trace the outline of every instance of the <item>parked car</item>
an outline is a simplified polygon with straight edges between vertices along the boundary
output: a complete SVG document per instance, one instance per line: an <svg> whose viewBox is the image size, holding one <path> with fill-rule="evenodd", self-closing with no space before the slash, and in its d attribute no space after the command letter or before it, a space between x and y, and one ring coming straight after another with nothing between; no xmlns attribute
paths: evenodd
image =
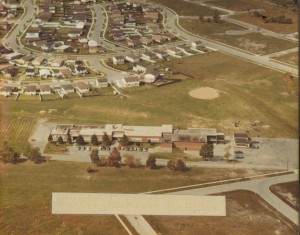
<svg viewBox="0 0 300 235"><path fill-rule="evenodd" d="M258 141L254 141L252 142L251 143L251 147L257 149L259 148L259 142Z"/></svg>
<svg viewBox="0 0 300 235"><path fill-rule="evenodd" d="M78 150L81 150L81 147L79 145Z"/></svg>
<svg viewBox="0 0 300 235"><path fill-rule="evenodd" d="M88 149L90 152L92 148L90 147Z"/></svg>
<svg viewBox="0 0 300 235"><path fill-rule="evenodd" d="M83 150L86 150L86 147L83 147Z"/></svg>
<svg viewBox="0 0 300 235"><path fill-rule="evenodd" d="M143 152L143 148L141 147L137 149L141 152L142 150Z"/></svg>
<svg viewBox="0 0 300 235"><path fill-rule="evenodd" d="M243 159L244 157L243 152L241 151L235 151L234 153L235 159Z"/></svg>
<svg viewBox="0 0 300 235"><path fill-rule="evenodd" d="M145 146L143 149L144 152L147 152L148 150L147 146L146 148Z"/></svg>

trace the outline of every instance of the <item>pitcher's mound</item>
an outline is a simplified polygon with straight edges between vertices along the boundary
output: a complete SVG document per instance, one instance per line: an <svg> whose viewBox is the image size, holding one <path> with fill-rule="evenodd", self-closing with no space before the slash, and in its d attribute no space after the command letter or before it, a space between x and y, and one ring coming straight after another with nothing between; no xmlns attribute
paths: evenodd
<svg viewBox="0 0 300 235"><path fill-rule="evenodd" d="M216 98L220 95L219 94L217 90L213 88L207 87L200 87L202 88L195 89L189 92L189 95L195 98L200 99L208 99L208 100Z"/></svg>

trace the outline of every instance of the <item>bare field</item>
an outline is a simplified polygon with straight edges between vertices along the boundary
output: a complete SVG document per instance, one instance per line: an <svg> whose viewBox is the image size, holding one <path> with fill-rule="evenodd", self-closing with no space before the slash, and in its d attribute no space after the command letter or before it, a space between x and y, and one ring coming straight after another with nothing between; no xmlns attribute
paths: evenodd
<svg viewBox="0 0 300 235"><path fill-rule="evenodd" d="M299 55L298 53L300 52L293 52L291 53L277 57L273 57L273 59L275 59L289 64L298 66L299 60Z"/></svg>
<svg viewBox="0 0 300 235"><path fill-rule="evenodd" d="M223 217L187 217L147 216L146 219L158 234L168 235L177 234L191 235L198 234L201 230L201 234L212 235L251 235L255 234L272 235L282 234L296 235L298 230L297 226L296 226L291 223L258 196L251 192L247 191L235 191L222 194L226 196L226 200L227 216Z"/></svg>

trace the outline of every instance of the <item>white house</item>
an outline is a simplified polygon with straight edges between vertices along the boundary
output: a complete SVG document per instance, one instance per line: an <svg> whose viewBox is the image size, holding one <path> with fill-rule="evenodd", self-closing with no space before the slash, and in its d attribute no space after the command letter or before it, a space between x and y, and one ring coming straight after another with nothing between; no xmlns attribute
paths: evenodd
<svg viewBox="0 0 300 235"><path fill-rule="evenodd" d="M46 78L52 75L50 70L48 69L40 69L39 72L39 76L43 78Z"/></svg>
<svg viewBox="0 0 300 235"><path fill-rule="evenodd" d="M32 63L33 65L38 66L42 65L45 61L46 63L46 58L42 56L39 56L33 60Z"/></svg>
<svg viewBox="0 0 300 235"><path fill-rule="evenodd" d="M156 55L154 53L150 52L143 52L142 54L142 58L144 58L148 60L152 60L156 58Z"/></svg>
<svg viewBox="0 0 300 235"><path fill-rule="evenodd" d="M82 34L82 29L78 28L73 28L75 29L71 29L68 33L68 37L73 38L79 38Z"/></svg>
<svg viewBox="0 0 300 235"><path fill-rule="evenodd" d="M136 64L133 68L134 71L141 73L145 72L149 66L150 65L144 62L138 62L140 63L136 63Z"/></svg>
<svg viewBox="0 0 300 235"><path fill-rule="evenodd" d="M112 59L114 65L123 64L124 64L124 60L125 60L124 56L114 56Z"/></svg>
<svg viewBox="0 0 300 235"><path fill-rule="evenodd" d="M64 59L60 58L56 58L50 62L51 66L56 67L61 67L63 64L64 63Z"/></svg>
<svg viewBox="0 0 300 235"><path fill-rule="evenodd" d="M37 91L36 86L32 85L30 86L25 86L23 90L23 93L26 95L36 95L37 94L36 89Z"/></svg>
<svg viewBox="0 0 300 235"><path fill-rule="evenodd" d="M87 74L88 72L87 68L83 66L79 66L81 65L77 66L76 65L75 70L76 74L81 75Z"/></svg>
<svg viewBox="0 0 300 235"><path fill-rule="evenodd" d="M37 27L31 27L27 30L25 38L28 39L39 39L39 35L41 31L41 28Z"/></svg>
<svg viewBox="0 0 300 235"><path fill-rule="evenodd" d="M191 43L191 47L194 49L198 49L202 47L203 47L203 45L201 41L196 41Z"/></svg>
<svg viewBox="0 0 300 235"><path fill-rule="evenodd" d="M96 79L96 86L99 87L108 87L108 82L107 78L99 78L101 79Z"/></svg>
<svg viewBox="0 0 300 235"><path fill-rule="evenodd" d="M139 77L135 76L127 76L129 77L124 77L122 80L122 81L124 85L124 87L136 87L140 85L140 81Z"/></svg>
<svg viewBox="0 0 300 235"><path fill-rule="evenodd" d="M71 93L75 91L75 89L73 85L71 84L65 84L67 85L62 85L61 91L65 94Z"/></svg>
<svg viewBox="0 0 300 235"><path fill-rule="evenodd" d="M27 68L25 72L25 75L28 76L33 77L35 74L35 69L33 68Z"/></svg>
<svg viewBox="0 0 300 235"><path fill-rule="evenodd" d="M144 82L147 83L151 83L155 82L155 80L159 77L159 73L155 70L151 70L147 71L144 75Z"/></svg>
<svg viewBox="0 0 300 235"><path fill-rule="evenodd" d="M139 55L131 54L126 56L125 55L125 60L131 62L132 63L136 63L140 61L140 56Z"/></svg>
<svg viewBox="0 0 300 235"><path fill-rule="evenodd" d="M182 51L175 47L172 47L167 49L168 54L172 55L173 56L178 56L182 55Z"/></svg>
<svg viewBox="0 0 300 235"><path fill-rule="evenodd" d="M168 56L168 53L165 51L157 49L155 49L152 51L158 58L162 59Z"/></svg>
<svg viewBox="0 0 300 235"><path fill-rule="evenodd" d="M41 85L40 88L40 94L45 95L53 93L52 92L52 90L50 86L48 85Z"/></svg>

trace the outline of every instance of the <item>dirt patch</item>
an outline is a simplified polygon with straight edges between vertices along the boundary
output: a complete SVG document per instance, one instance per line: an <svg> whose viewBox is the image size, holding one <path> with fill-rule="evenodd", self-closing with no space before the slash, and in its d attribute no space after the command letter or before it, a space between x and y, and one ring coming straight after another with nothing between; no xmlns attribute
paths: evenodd
<svg viewBox="0 0 300 235"><path fill-rule="evenodd" d="M219 97L219 93L216 89L208 87L200 87L202 88L195 89L189 92L189 95L193 97L193 98L209 100L214 99L218 97Z"/></svg>
<svg viewBox="0 0 300 235"><path fill-rule="evenodd" d="M254 42L254 41L247 39L238 39L238 41L240 41L239 45L240 47L245 49L246 50L251 51L255 51L257 53L264 53L263 49L266 48L266 44Z"/></svg>

